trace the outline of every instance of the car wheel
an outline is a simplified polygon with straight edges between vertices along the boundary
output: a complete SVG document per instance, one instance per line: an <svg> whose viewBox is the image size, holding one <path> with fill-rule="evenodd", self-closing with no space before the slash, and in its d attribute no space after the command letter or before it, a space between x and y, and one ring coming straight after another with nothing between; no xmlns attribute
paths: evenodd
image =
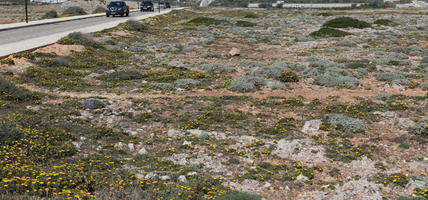
<svg viewBox="0 0 428 200"><path fill-rule="evenodd" d="M127 12L126 14L127 18L129 16L129 12Z"/></svg>
<svg viewBox="0 0 428 200"><path fill-rule="evenodd" d="M110 15L108 14L106 14L106 17L110 17Z"/></svg>

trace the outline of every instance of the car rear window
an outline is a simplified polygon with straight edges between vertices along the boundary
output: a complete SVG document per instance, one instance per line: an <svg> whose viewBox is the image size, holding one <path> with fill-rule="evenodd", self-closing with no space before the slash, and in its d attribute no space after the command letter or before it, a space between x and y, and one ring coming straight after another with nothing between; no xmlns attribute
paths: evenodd
<svg viewBox="0 0 428 200"><path fill-rule="evenodd" d="M120 7L118 6L123 6L126 4L123 2L112 2L108 5L111 6L115 6Z"/></svg>

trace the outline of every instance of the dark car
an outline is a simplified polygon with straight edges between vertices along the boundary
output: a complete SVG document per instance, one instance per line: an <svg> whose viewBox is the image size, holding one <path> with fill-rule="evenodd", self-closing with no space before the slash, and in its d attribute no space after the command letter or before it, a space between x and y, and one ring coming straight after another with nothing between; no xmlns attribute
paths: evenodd
<svg viewBox="0 0 428 200"><path fill-rule="evenodd" d="M140 10L141 12L146 11L154 11L154 6L152 2L153 1L143 1L140 5Z"/></svg>
<svg viewBox="0 0 428 200"><path fill-rule="evenodd" d="M170 3L168 2L160 2L159 5L159 7L164 9L171 8Z"/></svg>
<svg viewBox="0 0 428 200"><path fill-rule="evenodd" d="M107 7L106 12L106 16L109 17L110 15L114 16L118 15L123 16L129 16L129 8L124 1L112 1Z"/></svg>

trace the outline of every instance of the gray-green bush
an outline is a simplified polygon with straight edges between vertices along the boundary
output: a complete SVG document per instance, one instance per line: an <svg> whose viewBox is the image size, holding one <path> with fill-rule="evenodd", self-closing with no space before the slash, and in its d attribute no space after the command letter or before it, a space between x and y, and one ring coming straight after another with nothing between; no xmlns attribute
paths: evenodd
<svg viewBox="0 0 428 200"><path fill-rule="evenodd" d="M331 125L335 126L339 126L345 130L347 131L356 132L365 131L366 129L366 127L364 121L356 118L354 118L339 114L335 114L337 115L333 115L329 116L328 121Z"/></svg>
<svg viewBox="0 0 428 200"><path fill-rule="evenodd" d="M210 64L205 64L201 65L201 69L205 70L209 72L232 72L237 71L234 68L226 66L222 64L217 63L214 63Z"/></svg>
<svg viewBox="0 0 428 200"><path fill-rule="evenodd" d="M428 117L424 117L417 122L415 126L411 127L409 130L410 132L415 134L428 136Z"/></svg>
<svg viewBox="0 0 428 200"><path fill-rule="evenodd" d="M252 92L256 91L266 84L266 79L262 78L263 77L251 76L242 76L234 79L232 81L228 87L228 89L229 89L236 92Z"/></svg>
<svg viewBox="0 0 428 200"><path fill-rule="evenodd" d="M64 10L62 14L63 15L73 16L78 15L85 15L87 14L84 10L83 8L76 6L72 6L74 7L70 7Z"/></svg>

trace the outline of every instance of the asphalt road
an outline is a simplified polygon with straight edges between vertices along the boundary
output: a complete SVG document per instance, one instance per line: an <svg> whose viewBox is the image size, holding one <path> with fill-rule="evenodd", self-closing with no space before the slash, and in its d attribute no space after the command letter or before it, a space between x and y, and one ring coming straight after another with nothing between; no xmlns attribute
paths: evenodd
<svg viewBox="0 0 428 200"><path fill-rule="evenodd" d="M106 16L84 19L77 20L73 21L69 21L52 24L41 25L39 26L34 26L10 30L0 32L0 44L7 44L29 39L36 38L53 34L58 33L70 31L101 24L113 22L136 17L149 14L148 12L132 12L129 17L119 17L121 16L107 18Z"/></svg>
<svg viewBox="0 0 428 200"><path fill-rule="evenodd" d="M46 24L15 29L10 30L0 31L0 57L13 53L22 51L53 43L60 38L74 31L87 32L91 32L98 31L116 26L118 24L130 19L139 20L158 14L158 12L132 12L129 17L119 17L121 16L107 18L106 16L75 20L76 21L68 21L51 24ZM162 8L161 13L165 13L169 11Z"/></svg>

